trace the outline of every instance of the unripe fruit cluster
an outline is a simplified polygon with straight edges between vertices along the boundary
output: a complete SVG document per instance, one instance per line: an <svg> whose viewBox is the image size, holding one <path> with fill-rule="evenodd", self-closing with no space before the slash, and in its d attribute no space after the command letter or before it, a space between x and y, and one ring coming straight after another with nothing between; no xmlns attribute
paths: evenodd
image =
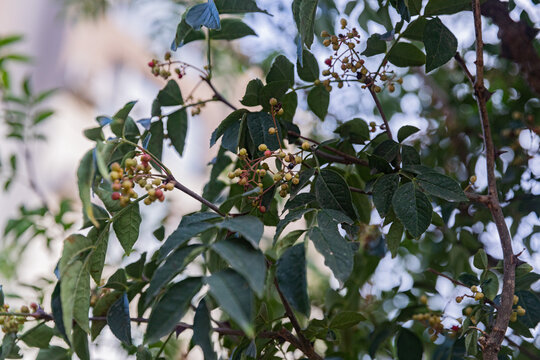
<svg viewBox="0 0 540 360"><path fill-rule="evenodd" d="M441 316L433 313L428 312L426 313L414 314L411 319L421 322L427 329L428 327L428 332L431 336L431 341L437 340L439 334L444 331L444 327L441 321Z"/></svg>
<svg viewBox="0 0 540 360"><path fill-rule="evenodd" d="M0 323L3 333L15 333L21 330L23 325L27 320L26 316L20 314L30 314L31 308L33 312L36 312L38 308L38 304L33 303L29 306L23 305L18 312L11 312L13 314L7 315L0 315ZM9 304L4 304L2 308L3 312L11 313L8 311L10 307Z"/></svg>
<svg viewBox="0 0 540 360"><path fill-rule="evenodd" d="M186 65L182 63L177 62L173 62L171 59L172 56L170 52L166 52L164 55L165 62L160 63L158 59L153 59L147 64L151 69L152 74L157 77L161 77L164 79L168 79L172 75L171 71L171 67L175 64L179 64L179 66L174 69L174 74L175 72L180 80L185 74Z"/></svg>
<svg viewBox="0 0 540 360"><path fill-rule="evenodd" d="M124 161L124 168L117 161L111 165L110 179L112 180L112 190L114 191L111 196L112 200L119 201L122 207L129 205L132 199L137 199L139 196L134 189L136 184L147 191L148 197L144 199L144 204L149 205L158 199L162 203L165 199L164 191L170 191L174 189L174 184L170 182L163 184L161 179L155 175L151 174L151 169L150 162L152 158L149 154L144 153L139 154L140 162L135 158L129 158Z"/></svg>

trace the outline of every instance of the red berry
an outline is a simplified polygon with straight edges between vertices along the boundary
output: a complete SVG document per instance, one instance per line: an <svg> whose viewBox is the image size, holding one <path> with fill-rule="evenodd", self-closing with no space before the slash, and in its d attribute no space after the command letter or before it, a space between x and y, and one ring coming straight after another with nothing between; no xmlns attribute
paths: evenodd
<svg viewBox="0 0 540 360"><path fill-rule="evenodd" d="M155 65L154 61L150 61L148 64L149 67L153 68Z"/></svg>
<svg viewBox="0 0 540 360"><path fill-rule="evenodd" d="M261 213L265 213L266 211L266 207L261 205L260 207L259 205L259 210Z"/></svg>
<svg viewBox="0 0 540 360"><path fill-rule="evenodd" d="M38 308L38 304L37 304L34 302L33 301L30 305L30 307L34 310L32 311L36 311Z"/></svg>
<svg viewBox="0 0 540 360"><path fill-rule="evenodd" d="M156 189L155 191L155 195L157 198L161 198L163 195L163 191L160 189Z"/></svg>
<svg viewBox="0 0 540 360"><path fill-rule="evenodd" d="M453 331L455 332L459 331L460 327L456 325L453 325L452 328Z"/></svg>
<svg viewBox="0 0 540 360"><path fill-rule="evenodd" d="M183 76L181 73L178 73L178 77L180 80Z"/></svg>
<svg viewBox="0 0 540 360"><path fill-rule="evenodd" d="M165 199L165 197L162 193L162 196L157 199L161 202L163 202Z"/></svg>
<svg viewBox="0 0 540 360"><path fill-rule="evenodd" d="M328 66L331 66L332 64L332 59L328 58L325 60L325 64Z"/></svg>
<svg viewBox="0 0 540 360"><path fill-rule="evenodd" d="M269 150L267 150L264 152L264 156L267 157L271 156L272 154L273 153Z"/></svg>
<svg viewBox="0 0 540 360"><path fill-rule="evenodd" d="M145 154L141 156L141 161L146 162L146 163L150 162L152 158L151 157L149 154Z"/></svg>
<svg viewBox="0 0 540 360"><path fill-rule="evenodd" d="M117 192L113 192L111 196L112 200L119 200L121 198L121 194Z"/></svg>

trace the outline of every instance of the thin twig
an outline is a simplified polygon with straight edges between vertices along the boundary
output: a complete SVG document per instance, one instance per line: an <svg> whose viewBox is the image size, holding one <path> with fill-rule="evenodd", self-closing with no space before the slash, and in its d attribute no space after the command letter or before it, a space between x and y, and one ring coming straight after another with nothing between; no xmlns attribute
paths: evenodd
<svg viewBox="0 0 540 360"><path fill-rule="evenodd" d="M470 72L465 62L465 61L457 51L456 54L455 53L454 58L463 70L470 82L473 84L475 83L475 78Z"/></svg>
<svg viewBox="0 0 540 360"><path fill-rule="evenodd" d="M204 198L195 192L185 186L179 182L171 176L169 176L167 182L170 182L174 184L174 187L187 194L198 201L205 205L223 217L225 217L228 215L223 212L214 204Z"/></svg>
<svg viewBox="0 0 540 360"><path fill-rule="evenodd" d="M373 98L377 108L383 121L385 126L385 130L388 136L392 141L393 139L392 132L391 132L387 118L380 102L373 88L373 86L368 86L369 91L372 97Z"/></svg>
<svg viewBox="0 0 540 360"><path fill-rule="evenodd" d="M201 76L201 79L208 84L208 85L212 90L214 93L214 97L219 101L223 103L229 107L233 110L237 110L237 108L233 105L221 95L221 94L215 87L211 81L211 80L206 77Z"/></svg>

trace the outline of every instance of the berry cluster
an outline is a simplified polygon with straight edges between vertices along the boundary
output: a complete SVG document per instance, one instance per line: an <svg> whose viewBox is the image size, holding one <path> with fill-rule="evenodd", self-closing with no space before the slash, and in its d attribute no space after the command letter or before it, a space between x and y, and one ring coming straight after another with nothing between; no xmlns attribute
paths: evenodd
<svg viewBox="0 0 540 360"><path fill-rule="evenodd" d="M377 93L381 92L382 88L374 83L377 77L385 83L389 92L395 92L395 82L402 84L402 79L397 77L393 72L383 69L382 72L371 73L364 65L364 61L355 49L356 45L360 43L360 36L356 28L348 28L347 19L340 19L341 28L347 32L336 35L329 34L328 31L322 31L321 37L325 38L323 45L327 47L332 47L334 54L326 59L325 64L329 67L322 71L322 76L330 76L322 82L328 92L332 90L331 82L337 82L338 88L342 88L345 81L356 79L365 84L362 88L371 87ZM341 74L337 72L341 70Z"/></svg>
<svg viewBox="0 0 540 360"><path fill-rule="evenodd" d="M473 294L472 295L464 294L463 296L459 296L455 299L457 303L461 303L465 297L475 298L474 299L475 301L479 301L483 299L484 299L485 295L480 291L479 290L477 286L474 285L470 288Z"/></svg>
<svg viewBox="0 0 540 360"><path fill-rule="evenodd" d="M294 152L286 152L283 147L280 139L275 116L283 114L284 110L274 97L270 101L271 108L270 112L273 118L275 127L271 127L267 130L269 135L276 135L280 148L273 151L269 149L266 144L259 144L257 149L263 155L258 157L250 158L247 149L242 148L238 151L237 155L243 163L242 168L237 168L233 171L228 173L228 177L232 180L237 179L237 184L243 186L245 192L257 189L258 187L259 191L254 191L254 194L248 197L251 201L253 206L258 208L261 213L266 212L266 207L262 203L262 198L265 193L272 190L274 186L279 189L279 195L284 199L289 193L292 185L297 185L299 182L299 175L300 169L296 166L301 164L305 159L304 154L312 149L308 142L302 143L301 148ZM264 188L263 181L265 177L272 179L272 185ZM270 169L269 162L273 158L278 165L275 169Z"/></svg>
<svg viewBox="0 0 540 360"><path fill-rule="evenodd" d="M4 333L15 333L21 330L22 326L27 320L26 316L20 314L30 314L30 308L34 312L38 311L39 306L35 303L31 303L29 307L25 305L21 306L19 312L12 312L13 315L4 315L0 316L0 324ZM10 306L7 304L3 304L2 310L9 313Z"/></svg>
<svg viewBox="0 0 540 360"><path fill-rule="evenodd" d="M427 329L428 327L428 332L431 336L431 341L436 341L439 335L444 331L444 327L441 321L441 316L438 314L430 312L425 312L427 313L414 314L411 319L421 322ZM456 331L454 328L452 330Z"/></svg>
<svg viewBox="0 0 540 360"><path fill-rule="evenodd" d="M174 71L177 75L180 80L186 73L187 64L179 62L175 62L171 60L171 52L166 52L164 56L165 62L161 63L157 59L153 59L147 64L151 69L153 75L157 77L159 76L166 80L172 75L171 70L174 66ZM175 68L174 65L178 65Z"/></svg>
<svg viewBox="0 0 540 360"><path fill-rule="evenodd" d="M137 199L139 196L134 189L135 183L146 190L148 196L144 200L144 204L149 205L158 199L162 203L165 198L164 191L170 191L174 189L174 185L171 181L163 184L161 179L162 175L151 173L151 169L150 162L152 158L148 153L140 153L140 163L136 157L125 159L123 168L117 161L111 165L111 171L109 175L112 182L112 188L113 192L111 198L120 202L121 206L126 207L131 201L131 199Z"/></svg>

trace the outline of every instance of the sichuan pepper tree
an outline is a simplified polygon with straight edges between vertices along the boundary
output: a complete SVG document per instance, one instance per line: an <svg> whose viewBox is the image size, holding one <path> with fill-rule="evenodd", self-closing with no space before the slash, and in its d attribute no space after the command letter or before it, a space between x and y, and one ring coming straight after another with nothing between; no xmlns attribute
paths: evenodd
<svg viewBox="0 0 540 360"><path fill-rule="evenodd" d="M249 80L239 107L216 86L212 50L221 40L232 40L256 34L237 14L253 12L257 17L270 15L253 1L213 0L185 9L171 47L178 52L189 42L206 41L207 63L203 69L176 59L171 51L147 64L151 73L168 81L154 100L149 118L136 121L129 115L136 102L130 102L112 116L97 117L98 125L83 132L96 145L85 154L76 173L85 218L81 231L67 237L56 273L58 278L50 304L24 306L18 311L6 306L2 316L4 335L1 357L16 357L21 343L40 348L38 357L68 358L74 352L80 359L89 359L89 341L99 341L99 334L107 325L128 352L142 359L163 358L172 339L188 329L192 334L190 346L201 348L205 358L264 358L355 359L360 357L409 359L508 358L538 358L538 352L528 340L540 320L540 299L531 287L540 277L519 257L522 251L511 244L522 218L536 211L533 186L521 184L524 177L532 183L538 181L524 159L534 156L516 142L520 132L539 133L534 121L539 106L533 99L539 75L530 69L532 61L515 52L507 34L510 28L531 58L535 56L528 26L514 22L500 1L396 1L380 2L376 8L365 2L358 22L348 18L358 4L349 1L343 14L316 17L318 7L332 14L338 10L331 1L293 0L291 10L297 29L295 58L277 54L263 79ZM142 253L137 261L116 270L108 279L102 279L110 236L113 232L127 255L138 240L142 206L165 201L171 191L179 191L201 202L201 211L183 215L176 230L164 240L162 227L153 234L164 243L155 253ZM189 115L197 116L208 102L218 102L231 110L211 135L210 147L218 152L211 164L209 180L200 194L184 186L181 175L172 173L162 160L163 146L170 143L179 156L183 156ZM328 139L315 139L301 131L294 118L304 108L324 122L331 99L345 92L369 97L380 120L368 122L351 112ZM389 121L406 90L403 75L408 72L418 75L431 90L431 101L422 103L425 116L441 121L425 130L407 124L392 132ZM374 272L387 252L395 259L418 258L418 270L408 270L413 278L412 287L365 295ZM474 19L474 70L457 51L459 41L438 16L458 14ZM494 69L485 69L481 13L498 25L506 59ZM454 303L462 308L462 317L454 317L439 308L431 308L429 299L441 277L456 285ZM184 76L195 76L214 93L205 101L182 95L179 84ZM490 257L477 237L494 223L503 260ZM335 280L330 287L328 277L308 277L308 268L314 268L308 246L318 252ZM362 36L370 20L385 26L388 32ZM527 81L509 78L505 68L524 67ZM324 61L319 62L311 49L316 40L325 47ZM492 103L492 95L501 88L506 107ZM502 146L513 149L514 159L501 160ZM191 266L200 266L203 276L190 276L184 271ZM479 157L486 158L481 174L474 174ZM476 185L480 175L487 179L485 192ZM64 346L49 345L52 337L64 339ZM144 334L143 339L133 340L133 326ZM517 219L509 229L504 215ZM315 36L322 23L331 25ZM519 88L521 97L506 94ZM485 46L491 57L496 49ZM287 226L297 221L295 231Z"/></svg>

